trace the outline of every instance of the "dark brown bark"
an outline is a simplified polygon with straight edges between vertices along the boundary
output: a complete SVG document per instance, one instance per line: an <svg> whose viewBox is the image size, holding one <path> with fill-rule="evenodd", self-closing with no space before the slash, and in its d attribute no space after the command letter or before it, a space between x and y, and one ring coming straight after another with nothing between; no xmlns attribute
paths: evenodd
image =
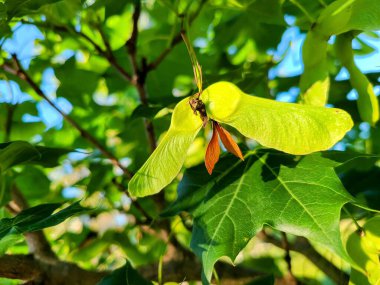
<svg viewBox="0 0 380 285"><path fill-rule="evenodd" d="M108 272L100 272L83 270L74 264L65 262L58 261L47 262L40 259L36 259L33 255L5 255L0 257L0 276L2 277L14 279L20 279L26 281L33 281L33 284L48 285L93 285L100 281Z"/></svg>

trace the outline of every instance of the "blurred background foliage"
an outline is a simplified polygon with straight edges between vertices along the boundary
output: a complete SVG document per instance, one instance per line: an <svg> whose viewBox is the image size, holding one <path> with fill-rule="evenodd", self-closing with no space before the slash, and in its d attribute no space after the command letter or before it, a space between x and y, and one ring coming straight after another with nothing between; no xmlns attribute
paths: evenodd
<svg viewBox="0 0 380 285"><path fill-rule="evenodd" d="M156 220L163 207L175 199L178 180L166 188L164 196L142 199L135 203L127 195L128 174L136 171L151 153L153 143L158 142L169 126L171 113L176 102L196 91L191 63L179 33L183 25L193 45L203 70L205 87L222 79L234 83L247 93L282 101L295 102L299 93L298 83L302 70L300 48L311 23L332 0L311 1L307 0L148 0L144 1L118 0L6 0L0 2L1 63L0 98L0 141L17 143L0 145L1 169L0 186L0 218L10 218L25 208L49 203L55 206L51 210L46 206L39 217L34 207L30 223L0 229L12 237L0 240L0 253L27 254L30 249L22 233L31 229L22 227L36 225L36 230L54 225L44 230L49 244L61 260L72 262L87 270L113 270L123 265L127 259L130 265L124 268L128 274L138 275L130 266L138 268L175 258L176 253L170 253L171 247L181 248L188 256L192 222L191 217L181 215L164 222ZM356 125L334 149L370 154L380 154L380 129L361 121L355 102L357 95L350 85L347 73L334 55L331 45L328 50L328 70L331 80L329 104L346 110L352 115ZM259 238L254 238L236 260L238 265L269 277L248 284L270 284L287 276L288 269L283 250ZM341 173L342 182L350 192L369 207L380 210L379 169L372 164ZM354 41L356 58L379 94L379 33L368 32L359 35ZM305 284L335 284L329 275L299 252L291 251L293 274ZM197 138L189 151L185 166L190 168L202 162L211 130L207 127ZM345 263L324 248L316 248L322 256L343 271L348 269ZM80 199L82 206L68 210L58 217L51 216L52 212L72 207ZM342 226L345 230L353 228L351 218L343 215ZM369 214L365 211L354 207L350 211L360 219ZM234 133L241 143L253 148L256 144ZM140 8L137 31L134 25L136 7ZM20 284L12 279L0 279L0 284ZM53 217L42 226L35 223L49 217ZM144 276L160 281L155 272ZM123 284L109 278L106 284ZM20 195L26 203L15 203ZM268 230L276 238L280 233ZM164 281L179 281L167 279L163 270ZM64 118L57 110L69 116ZM290 243L297 238L289 236Z"/></svg>

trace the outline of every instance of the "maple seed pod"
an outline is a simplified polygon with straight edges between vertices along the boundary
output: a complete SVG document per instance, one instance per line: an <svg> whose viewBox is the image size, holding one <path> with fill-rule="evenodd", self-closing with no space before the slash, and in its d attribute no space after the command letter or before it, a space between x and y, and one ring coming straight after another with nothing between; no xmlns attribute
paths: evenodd
<svg viewBox="0 0 380 285"><path fill-rule="evenodd" d="M254 139L262 145L295 155L300 155L328 149L343 137L346 132L352 128L353 122L348 113L339 109L281 102L257 97L246 94L233 84L228 82L219 82L208 86L198 97L204 105L204 116L208 119L215 121L215 129L227 149L238 157L243 159L241 152L229 133L218 124L224 124L229 125L245 136ZM128 191L132 197L142 197L157 193L174 180L182 168L189 148L205 122L199 114L195 115L193 110L189 104L191 97L184 99L178 103L173 112L169 129L160 142L156 149L145 163L135 174L128 184ZM211 142L215 147L216 139Z"/></svg>
<svg viewBox="0 0 380 285"><path fill-rule="evenodd" d="M212 137L209 143L206 151L205 160L205 165L208 172L211 175L215 165L219 159L220 153L220 147L218 139L218 133L215 126L218 124L214 121L213 122L213 130Z"/></svg>
<svg viewBox="0 0 380 285"><path fill-rule="evenodd" d="M213 129L213 134L206 151L205 159L205 163L207 171L211 175L215 165L219 159L220 153L220 148L219 144L218 137L219 136L223 144L228 151L236 156L242 160L244 160L241 150L232 137L229 132L219 125L216 121L212 121Z"/></svg>
<svg viewBox="0 0 380 285"><path fill-rule="evenodd" d="M223 144L228 151L233 154L239 158L244 161L244 159L241 151L239 147L234 140L228 131L223 128L216 122L215 121L215 126L221 140Z"/></svg>

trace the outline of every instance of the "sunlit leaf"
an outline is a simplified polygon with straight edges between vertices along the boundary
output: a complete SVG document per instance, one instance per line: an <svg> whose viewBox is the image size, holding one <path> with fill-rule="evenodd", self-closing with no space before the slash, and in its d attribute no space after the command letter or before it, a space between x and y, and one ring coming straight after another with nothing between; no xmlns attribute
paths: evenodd
<svg viewBox="0 0 380 285"><path fill-rule="evenodd" d="M252 96L245 94L233 84L226 82L219 82L210 86L202 93L201 98L206 106L207 113L211 119L227 124L236 128L239 132L248 137L256 140L264 146L277 149L292 154L306 154L331 148L337 142L352 128L353 124L352 120L349 114L344 111L339 109L279 102L272 100Z"/></svg>
<svg viewBox="0 0 380 285"><path fill-rule="evenodd" d="M195 115L189 105L189 99L185 97L175 108L172 117L171 124L169 129L155 151L133 177L128 185L128 190L131 195L137 197L151 195L156 193L169 184L176 176L179 172L184 162L188 150L190 146L202 125L201 119Z"/></svg>
<svg viewBox="0 0 380 285"><path fill-rule="evenodd" d="M180 211L189 211L194 217L194 226L191 246L198 256L202 259L205 276L210 279L214 263L222 256L227 256L233 261L248 242L266 224L282 231L305 237L328 247L344 258L348 259L340 238L339 221L341 207L354 199L346 192L332 166L343 164L324 158L318 153L303 158L298 160L293 156L275 152L260 151L247 156L244 162L231 163L231 159L227 157L219 162L215 173L219 174L200 182L198 178L205 174L205 170L200 166L188 170L179 186L179 197L172 207L172 213Z"/></svg>
<svg viewBox="0 0 380 285"><path fill-rule="evenodd" d="M329 5L321 14L316 23L314 29L318 34L328 37L335 34L335 35L354 30L365 31L377 30L380 29L380 19L378 16L380 12L380 2L371 0L338 0Z"/></svg>

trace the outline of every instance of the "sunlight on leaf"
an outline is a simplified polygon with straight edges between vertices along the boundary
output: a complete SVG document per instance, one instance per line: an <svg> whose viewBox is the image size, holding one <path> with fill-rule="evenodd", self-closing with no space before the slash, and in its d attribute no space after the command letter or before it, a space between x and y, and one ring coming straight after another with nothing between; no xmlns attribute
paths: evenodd
<svg viewBox="0 0 380 285"><path fill-rule="evenodd" d="M337 142L352 128L353 124L352 120L349 114L339 109L279 102L271 100L248 95L244 93L233 84L226 82L219 82L210 86L202 93L201 98L206 106L207 113L211 119L233 126L241 133L245 136L256 140L264 146L272 148L293 154L306 154L331 148Z"/></svg>

